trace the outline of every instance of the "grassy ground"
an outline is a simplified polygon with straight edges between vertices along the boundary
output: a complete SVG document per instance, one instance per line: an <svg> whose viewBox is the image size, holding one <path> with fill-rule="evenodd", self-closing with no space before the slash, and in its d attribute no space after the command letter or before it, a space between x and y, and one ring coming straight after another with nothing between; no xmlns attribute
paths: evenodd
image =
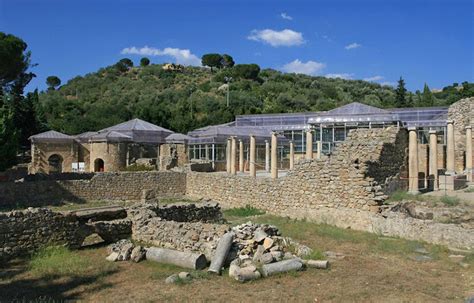
<svg viewBox="0 0 474 303"><path fill-rule="evenodd" d="M391 194L389 198L386 202L386 204L397 202L404 200L419 201L431 203L435 206L469 206L473 204L474 200L474 189L470 188L465 189L446 193L441 191L435 192L429 192L425 194L413 195L405 191L397 191Z"/></svg>
<svg viewBox="0 0 474 303"><path fill-rule="evenodd" d="M463 302L463 298L474 294L474 256L467 257L468 268L464 268L448 258L449 252L445 247L429 245L414 241L383 237L372 234L268 215L254 215L255 211L251 211L251 217L242 216L242 210L226 211L226 218L234 225L251 220L255 222L268 223L278 226L285 236L289 236L315 249L316 257L328 249L345 255L344 259L334 261L329 270L318 270L312 269L288 275L277 276L243 284L233 281L227 275L212 276L202 272L193 272L194 279L190 283L164 284L165 277L184 270L178 267L146 261L137 264L129 262L108 263L105 259L106 247L89 248L72 252L62 248L43 250L30 260L16 260L6 265L0 275L0 301L13 299L43 301L74 299L98 302L154 302L159 301L182 302L190 301L245 302L275 301L308 302ZM432 261L416 261L417 250L424 248Z"/></svg>

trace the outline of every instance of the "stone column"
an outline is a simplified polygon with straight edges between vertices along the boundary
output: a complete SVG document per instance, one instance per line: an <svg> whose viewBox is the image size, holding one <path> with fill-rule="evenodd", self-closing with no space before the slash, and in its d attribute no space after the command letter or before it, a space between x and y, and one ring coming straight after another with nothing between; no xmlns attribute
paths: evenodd
<svg viewBox="0 0 474 303"><path fill-rule="evenodd" d="M409 162L409 179L408 192L412 194L419 194L418 181L418 149L417 132L416 127L408 127L409 135L409 145L408 149L409 155L408 154Z"/></svg>
<svg viewBox="0 0 474 303"><path fill-rule="evenodd" d="M250 137L250 174L252 177L256 177L256 168L255 164L256 158L256 142L255 137L256 136L252 135Z"/></svg>
<svg viewBox="0 0 474 303"><path fill-rule="evenodd" d="M466 159L466 172L468 181L472 182L473 180L473 164L472 143L472 127L467 125L466 130L466 151L465 155Z"/></svg>
<svg viewBox="0 0 474 303"><path fill-rule="evenodd" d="M278 178L278 171L277 162L278 158L277 145L278 143L277 138L277 134L274 132L272 132L271 141L271 175L272 179L274 179Z"/></svg>
<svg viewBox="0 0 474 303"><path fill-rule="evenodd" d="M289 167L290 169L294 169L294 145L293 141L290 141L290 152Z"/></svg>
<svg viewBox="0 0 474 303"><path fill-rule="evenodd" d="M266 172L270 172L270 145L268 141L269 140L265 140L265 170Z"/></svg>
<svg viewBox="0 0 474 303"><path fill-rule="evenodd" d="M231 137L231 174L235 175L236 173L236 154L237 150L236 141L235 137Z"/></svg>
<svg viewBox="0 0 474 303"><path fill-rule="evenodd" d="M439 190L438 185L438 165L437 144L437 132L434 130L430 130L429 133L429 172L428 174L430 179L433 184L433 190L435 191Z"/></svg>
<svg viewBox="0 0 474 303"><path fill-rule="evenodd" d="M210 160L209 153L209 145L206 144L205 147L205 158L206 160Z"/></svg>
<svg viewBox="0 0 474 303"><path fill-rule="evenodd" d="M227 173L231 173L231 139L229 138L227 139L226 154L226 169Z"/></svg>
<svg viewBox="0 0 474 303"><path fill-rule="evenodd" d="M453 120L448 120L447 123L447 137L446 158L446 174L449 175L454 175L455 173L455 146L454 133L454 129Z"/></svg>
<svg viewBox="0 0 474 303"><path fill-rule="evenodd" d="M317 159L321 159L322 147L322 145L321 141L318 141L317 144Z"/></svg>
<svg viewBox="0 0 474 303"><path fill-rule="evenodd" d="M239 140L239 170L240 172L244 172L244 144L242 140Z"/></svg>
<svg viewBox="0 0 474 303"><path fill-rule="evenodd" d="M311 129L307 129L309 130L306 130L306 159L312 159L313 157L313 135Z"/></svg>

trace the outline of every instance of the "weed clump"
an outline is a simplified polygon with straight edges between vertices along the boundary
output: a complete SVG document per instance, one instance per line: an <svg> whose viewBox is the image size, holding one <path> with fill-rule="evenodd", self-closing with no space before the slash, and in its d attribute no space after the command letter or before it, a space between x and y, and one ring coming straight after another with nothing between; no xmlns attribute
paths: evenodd
<svg viewBox="0 0 474 303"><path fill-rule="evenodd" d="M229 216L244 217L254 216L261 215L265 214L265 211L255 208L249 205L244 206L246 207L235 208L229 209L224 211L225 214Z"/></svg>

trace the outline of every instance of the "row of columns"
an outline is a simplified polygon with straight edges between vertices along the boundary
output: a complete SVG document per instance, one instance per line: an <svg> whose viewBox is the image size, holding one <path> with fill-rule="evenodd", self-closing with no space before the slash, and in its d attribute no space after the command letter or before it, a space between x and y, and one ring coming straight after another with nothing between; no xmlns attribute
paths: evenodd
<svg viewBox="0 0 474 303"><path fill-rule="evenodd" d="M271 142L265 141L265 171L271 173L271 177L275 179L278 178L278 168L277 164L278 156L278 144L277 133L273 132L271 136ZM236 174L236 165L235 161L237 156L237 146L235 137L231 137L227 139L226 158L226 172L232 174ZM250 137L250 150L249 169L251 177L256 177L256 168L255 164L256 160L256 138L252 134ZM311 130L306 131L306 150L305 159L313 159L313 136ZM244 173L244 144L242 140L239 140L239 171ZM289 168L294 169L294 145L293 141L290 141L290 147ZM321 145L318 141L317 158L320 158L321 152Z"/></svg>
<svg viewBox="0 0 474 303"><path fill-rule="evenodd" d="M417 131L416 127L409 127L409 174L408 191L413 194L419 193L418 176L418 146ZM433 190L438 190L438 166L437 143L437 134L435 130L430 130L429 133L429 176L433 176ZM446 158L446 175L455 175L455 153L454 126L452 120L447 120L447 127ZM466 166L465 171L468 181L473 181L472 172L473 174L472 147L472 126L467 126L465 130L466 132Z"/></svg>

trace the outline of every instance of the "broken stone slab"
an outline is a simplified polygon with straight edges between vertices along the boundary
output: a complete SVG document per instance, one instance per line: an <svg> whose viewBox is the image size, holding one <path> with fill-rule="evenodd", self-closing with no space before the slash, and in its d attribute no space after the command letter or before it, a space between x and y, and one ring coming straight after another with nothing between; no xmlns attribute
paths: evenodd
<svg viewBox="0 0 474 303"><path fill-rule="evenodd" d="M458 262L458 263L463 261L465 258L465 256L463 255L456 255L452 254L448 256L452 261L457 262Z"/></svg>
<svg viewBox="0 0 474 303"><path fill-rule="evenodd" d="M259 259L258 262L262 263L263 264L268 264L272 262L273 262L273 257L272 253L267 253L263 254Z"/></svg>
<svg viewBox="0 0 474 303"><path fill-rule="evenodd" d="M204 269L207 265L207 260L204 254L200 254L188 252L183 252L175 250L168 249L155 247L147 248L146 259L149 260L161 263L171 264L185 268L196 269Z"/></svg>
<svg viewBox="0 0 474 303"><path fill-rule="evenodd" d="M323 254L327 257L333 259L341 259L341 260L345 258L345 255L343 253L330 251L325 251Z"/></svg>
<svg viewBox="0 0 474 303"><path fill-rule="evenodd" d="M106 260L112 262L114 262L118 260L119 253L115 252L113 252L109 254L110 255L106 257Z"/></svg>
<svg viewBox="0 0 474 303"><path fill-rule="evenodd" d="M264 240L264 239L268 237L268 234L264 231L261 229L259 228L255 230L254 235L254 240L259 243Z"/></svg>
<svg viewBox="0 0 474 303"><path fill-rule="evenodd" d="M121 250L118 257L118 261L126 261L130 259L131 253L134 247L132 243L131 243L124 245Z"/></svg>
<svg viewBox="0 0 474 303"><path fill-rule="evenodd" d="M273 245L274 244L274 240L268 237L264 239L263 245L266 250L270 249Z"/></svg>
<svg viewBox="0 0 474 303"><path fill-rule="evenodd" d="M180 279L178 275L176 274L174 274L170 276L165 279L165 283L168 284L172 284L176 283Z"/></svg>
<svg viewBox="0 0 474 303"><path fill-rule="evenodd" d="M257 249L254 254L253 259L253 261L257 262L261 262L259 261L263 254L264 254L265 250L266 249L262 246L264 245L258 245Z"/></svg>
<svg viewBox="0 0 474 303"><path fill-rule="evenodd" d="M180 272L178 275L178 277L182 280L187 280L191 279L191 274L188 272Z"/></svg>
<svg viewBox="0 0 474 303"><path fill-rule="evenodd" d="M106 221L111 220L119 219L123 219L127 217L127 213L125 208L120 206L103 206L105 207L90 208L73 211L69 212L75 215L79 221L84 222Z"/></svg>
<svg viewBox="0 0 474 303"><path fill-rule="evenodd" d="M141 246L136 246L132 251L130 257L130 258L133 262L137 263L145 259L146 254L146 250Z"/></svg>
<svg viewBox="0 0 474 303"><path fill-rule="evenodd" d="M275 274L294 271L298 271L302 269L303 265L303 264L300 259L294 259L281 261L276 263L266 264L262 266L262 273L264 277L267 277Z"/></svg>
<svg viewBox="0 0 474 303"><path fill-rule="evenodd" d="M234 237L234 233L230 232L225 234L219 239L219 241L213 258L211 261L210 268L209 266L208 272L219 274L220 274L222 268L226 259L233 242Z"/></svg>
<svg viewBox="0 0 474 303"><path fill-rule="evenodd" d="M240 282L244 282L254 280L261 278L261 275L259 271L255 270L252 269L254 268L247 267L245 268L241 268L237 271L235 275L235 279Z"/></svg>
<svg viewBox="0 0 474 303"><path fill-rule="evenodd" d="M329 262L326 260L303 260L303 263L308 267L320 269L327 269L329 266Z"/></svg>
<svg viewBox="0 0 474 303"><path fill-rule="evenodd" d="M279 261L283 260L284 257L284 253L280 251L271 251L270 253L275 261Z"/></svg>
<svg viewBox="0 0 474 303"><path fill-rule="evenodd" d="M239 259L235 259L230 263L229 272L229 277L235 278L237 273L240 269L240 261Z"/></svg>

